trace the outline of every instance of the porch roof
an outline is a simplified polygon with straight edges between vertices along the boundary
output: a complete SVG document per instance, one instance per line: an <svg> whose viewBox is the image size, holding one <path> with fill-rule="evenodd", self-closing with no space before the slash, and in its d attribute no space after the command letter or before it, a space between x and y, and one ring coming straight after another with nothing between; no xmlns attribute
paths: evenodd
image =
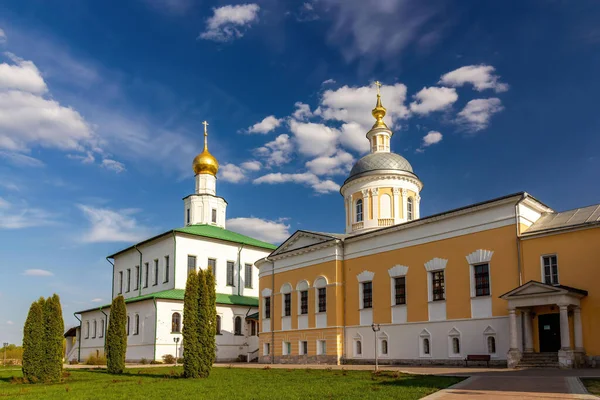
<svg viewBox="0 0 600 400"><path fill-rule="evenodd" d="M564 305L572 305L579 306L579 300L587 295L588 291L563 285L552 285L532 280L500 296L501 299L507 300L509 304L509 308L526 307L551 304Z"/></svg>

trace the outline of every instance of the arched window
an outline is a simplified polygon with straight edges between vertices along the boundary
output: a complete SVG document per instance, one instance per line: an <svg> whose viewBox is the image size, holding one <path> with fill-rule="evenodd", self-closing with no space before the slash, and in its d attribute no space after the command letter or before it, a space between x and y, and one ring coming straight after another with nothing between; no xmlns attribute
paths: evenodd
<svg viewBox="0 0 600 400"><path fill-rule="evenodd" d="M360 340L357 340L356 343L356 355L361 355L362 353L362 345Z"/></svg>
<svg viewBox="0 0 600 400"><path fill-rule="evenodd" d="M127 324L126 329L128 337L130 334L130 317L128 314L127 319Z"/></svg>
<svg viewBox="0 0 600 400"><path fill-rule="evenodd" d="M427 355L431 354L430 353L430 345L429 338L424 338L423 341L423 353Z"/></svg>
<svg viewBox="0 0 600 400"><path fill-rule="evenodd" d="M410 196L407 200L407 220L409 221L413 220L413 198L411 197Z"/></svg>
<svg viewBox="0 0 600 400"><path fill-rule="evenodd" d="M172 327L171 332L174 333L180 333L181 331L181 314L177 312L176 312L172 314Z"/></svg>
<svg viewBox="0 0 600 400"><path fill-rule="evenodd" d="M381 351L383 355L387 355L388 353L388 341L384 339L381 343Z"/></svg>
<svg viewBox="0 0 600 400"><path fill-rule="evenodd" d="M363 220L363 201L362 199L358 199L356 203L356 222L362 222Z"/></svg>
<svg viewBox="0 0 600 400"><path fill-rule="evenodd" d="M219 335L221 334L221 316L218 315L217 317L216 328L216 334Z"/></svg>
<svg viewBox="0 0 600 400"><path fill-rule="evenodd" d="M488 336L487 341L488 353L491 354L495 354L496 352L496 344L495 337L493 336Z"/></svg>
<svg viewBox="0 0 600 400"><path fill-rule="evenodd" d="M452 340L453 353L456 354L460 354L460 341L458 337L453 337Z"/></svg>
<svg viewBox="0 0 600 400"><path fill-rule="evenodd" d="M237 335L242 335L242 319L240 316L236 316L235 318L234 329L234 334Z"/></svg>
<svg viewBox="0 0 600 400"><path fill-rule="evenodd" d="M139 334L139 330L140 322L139 314L135 314L134 321L134 335L138 335Z"/></svg>

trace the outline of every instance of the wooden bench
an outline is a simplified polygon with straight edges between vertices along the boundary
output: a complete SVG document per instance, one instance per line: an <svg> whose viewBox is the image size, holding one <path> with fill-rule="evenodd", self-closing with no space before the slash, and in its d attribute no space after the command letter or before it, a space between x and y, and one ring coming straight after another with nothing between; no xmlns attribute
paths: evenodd
<svg viewBox="0 0 600 400"><path fill-rule="evenodd" d="M487 363L487 367L489 368L489 364L491 357L488 353L484 355L467 355L467 356L464 361L465 361L465 366L468 367L468 362L471 361L484 361Z"/></svg>

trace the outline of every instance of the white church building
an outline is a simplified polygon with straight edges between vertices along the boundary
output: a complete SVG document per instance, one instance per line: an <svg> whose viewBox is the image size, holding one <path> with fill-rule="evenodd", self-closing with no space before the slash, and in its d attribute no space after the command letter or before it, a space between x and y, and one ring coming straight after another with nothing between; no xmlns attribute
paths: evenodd
<svg viewBox="0 0 600 400"><path fill-rule="evenodd" d="M227 201L216 194L218 162L208 151L206 121L204 151L194 159L195 193L184 198L184 226L163 233L131 246L107 257L108 261L113 265L112 298L123 294L127 309L127 361L162 360L164 355L180 356L182 351L183 300L188 271L211 267L216 278L217 326L217 361L224 362L258 358L258 270L254 263L272 252L277 246L225 229ZM110 314L110 304L75 313L81 324L67 331L66 361L76 360L83 362L90 356L104 353L105 340Z"/></svg>

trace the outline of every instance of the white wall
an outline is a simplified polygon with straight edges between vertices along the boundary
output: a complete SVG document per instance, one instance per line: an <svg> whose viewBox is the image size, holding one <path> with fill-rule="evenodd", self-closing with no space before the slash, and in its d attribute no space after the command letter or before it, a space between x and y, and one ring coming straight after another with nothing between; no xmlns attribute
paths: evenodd
<svg viewBox="0 0 600 400"><path fill-rule="evenodd" d="M91 355L104 354L104 347L108 321L107 317L99 310L94 310L80 315L81 321L81 333L80 337L81 343L79 350L80 356L79 361L84 362ZM93 323L94 319L97 323L97 332L95 338L93 334ZM101 320L105 320L105 332L101 332ZM110 316L110 310L107 309L103 312ZM89 323L89 335L87 331L87 323ZM78 350L75 350L75 359L77 354ZM77 342L74 346L79 346Z"/></svg>

